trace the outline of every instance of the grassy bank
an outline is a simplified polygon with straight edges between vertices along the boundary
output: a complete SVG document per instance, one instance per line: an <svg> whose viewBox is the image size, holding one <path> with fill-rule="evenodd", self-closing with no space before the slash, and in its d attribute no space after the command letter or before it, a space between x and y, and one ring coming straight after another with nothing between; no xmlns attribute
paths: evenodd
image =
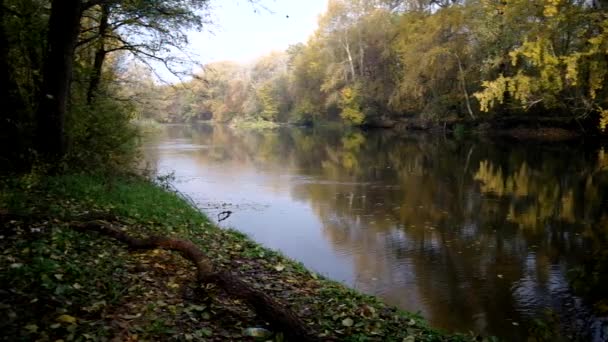
<svg viewBox="0 0 608 342"><path fill-rule="evenodd" d="M231 122L230 126L237 129L260 130L266 130L275 129L279 127L278 123L261 119L236 119Z"/></svg>
<svg viewBox="0 0 608 342"><path fill-rule="evenodd" d="M92 232L77 232L69 226L80 217L93 215L117 222L129 234L136 236L155 234L189 239L201 248L219 269L229 270L250 284L288 305L314 329L320 340L366 341L370 340L419 341L468 340L472 337L447 335L430 328L420 317L388 307L374 298L357 293L305 269L302 265L256 244L240 233L215 227L206 217L175 194L139 177L107 177L84 175L42 177L28 176L1 180L0 205L0 317L0 340L78 341L93 340L206 340L211 341L250 340L248 327L267 327L248 307L211 285L202 290L195 282L195 268L176 253L160 250L132 252L119 242ZM281 333L261 340L282 340Z"/></svg>
<svg viewBox="0 0 608 342"><path fill-rule="evenodd" d="M137 127L140 132L141 133L145 134L150 133L156 133L162 130L162 124L152 119L139 119L141 120L136 120L132 121L132 125L133 124Z"/></svg>

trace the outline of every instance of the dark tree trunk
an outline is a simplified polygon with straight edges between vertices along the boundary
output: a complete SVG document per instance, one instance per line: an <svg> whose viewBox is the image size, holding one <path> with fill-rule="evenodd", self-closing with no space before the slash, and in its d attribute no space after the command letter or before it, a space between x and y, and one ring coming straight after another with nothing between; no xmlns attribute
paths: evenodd
<svg viewBox="0 0 608 342"><path fill-rule="evenodd" d="M5 26L4 22L5 16L5 12L4 5L0 3L0 102L1 100L3 105L6 100L9 93L9 68L8 57L9 51L8 40L6 36Z"/></svg>
<svg viewBox="0 0 608 342"><path fill-rule="evenodd" d="M16 117L17 104L16 93L17 87L12 74L12 71L9 60L9 54L10 50L9 45L9 40L5 28L5 24L6 12L4 6L0 6L0 103L3 113L0 117L0 124L3 128L10 124L10 121Z"/></svg>
<svg viewBox="0 0 608 342"><path fill-rule="evenodd" d="M43 81L37 113L37 128L38 152L48 161L54 161L64 156L67 151L65 131L65 119L70 91L70 86L73 68L74 53L79 33L83 5L80 0L53 0L49 22L48 48L43 71Z"/></svg>
<svg viewBox="0 0 608 342"><path fill-rule="evenodd" d="M4 166L5 170L0 170L0 172L17 167L25 166L26 161L19 157L24 152L25 148L24 143L27 139L22 136L18 124L23 107L21 99L18 92L18 87L15 81L11 64L9 60L10 46L10 41L6 31L5 22L7 14L4 6L0 6L0 106L1 110L0 119L0 163Z"/></svg>
<svg viewBox="0 0 608 342"><path fill-rule="evenodd" d="M108 22L110 13L108 4L101 4L101 14L98 31L99 43L95 56L93 68L87 93L87 104L91 104L98 90L101 80L102 70L107 52L105 49L105 40L107 32L109 26Z"/></svg>
<svg viewBox="0 0 608 342"><path fill-rule="evenodd" d="M11 107L7 108L10 103L10 78L8 58L9 49L4 24L5 13L3 4L0 4L0 104L3 108L2 113L0 116L0 162L4 159L8 159L9 153L7 149L7 143L9 143L10 139L8 135L10 131L12 113L11 112Z"/></svg>

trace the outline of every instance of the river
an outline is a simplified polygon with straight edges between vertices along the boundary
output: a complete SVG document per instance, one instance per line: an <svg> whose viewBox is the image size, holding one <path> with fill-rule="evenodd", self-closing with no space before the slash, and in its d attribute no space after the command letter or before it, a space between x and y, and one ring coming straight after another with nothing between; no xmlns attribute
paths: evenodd
<svg viewBox="0 0 608 342"><path fill-rule="evenodd" d="M218 224L223 227L235 227L266 247L279 250L317 272L361 291L381 297L385 302L422 315L434 326L448 331L473 332L498 336L507 340L524 340L535 318L546 320L550 317L567 333L584 331L589 339L602 340L606 338L606 321L594 316L584 301L574 295L568 283L567 271L580 265L608 231L608 149L590 142L550 143L499 141L488 139L457 139L439 135L398 133L390 130L368 131L285 127L272 131L238 131L225 126L198 125L194 126L164 126L163 131L147 139L144 150L146 162L161 174L174 173L174 186L192 198L201 209L214 219L222 212L231 211L231 215ZM546 329L556 329L548 322Z"/></svg>

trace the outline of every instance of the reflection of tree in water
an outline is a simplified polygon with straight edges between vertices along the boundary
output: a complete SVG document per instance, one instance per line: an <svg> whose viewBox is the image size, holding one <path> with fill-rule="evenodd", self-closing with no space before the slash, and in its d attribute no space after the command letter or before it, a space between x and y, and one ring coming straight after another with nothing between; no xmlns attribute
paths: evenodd
<svg viewBox="0 0 608 342"><path fill-rule="evenodd" d="M351 256L357 277L354 285L365 291L381 294L388 300L410 310L419 310L434 323L447 328L463 327L519 339L524 328L511 326L511 321L521 321L548 306L558 309L566 295L565 270L575 265L588 250L606 245L599 237L607 228L598 229L601 216L607 214L608 158L604 150L556 144L548 146L457 142L434 136L414 136L402 137L390 132L354 132L341 133L319 129L281 129L271 133L234 131L225 127L206 127L192 136L192 144L214 146L198 151L195 157L201 164L220 163L235 172L251 166L275 176L270 182L282 182L280 174L298 175L290 182L293 198L308 202L323 223L323 233L337 251Z"/></svg>
<svg viewBox="0 0 608 342"><path fill-rule="evenodd" d="M331 150L322 167L328 178L343 182L334 184L307 184L294 188L294 196L308 198L318 215L325 220L324 232L337 249L351 251L358 276L357 285L365 290L378 292L409 309L419 307L435 322L446 327L470 325L472 329L509 334L511 320L520 321L522 315L535 314L544 306L563 305L552 298L556 288L566 289L564 265L572 266L585 252L590 241L583 238L588 228L598 221L604 210L602 192L608 183L597 171L602 158L579 154L581 150L565 148L555 151L525 146L507 149L487 144L461 146L438 139L387 139L368 135L364 145L354 152L343 145ZM336 157L349 153L348 163Z"/></svg>

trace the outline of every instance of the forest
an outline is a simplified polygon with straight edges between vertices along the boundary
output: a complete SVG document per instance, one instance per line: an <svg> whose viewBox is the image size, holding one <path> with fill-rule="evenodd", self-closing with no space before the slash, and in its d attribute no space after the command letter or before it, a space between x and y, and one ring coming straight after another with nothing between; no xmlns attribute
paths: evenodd
<svg viewBox="0 0 608 342"><path fill-rule="evenodd" d="M608 123L606 79L607 75L608 23L605 2L582 0L472 0L460 1L330 0L326 12L319 17L317 29L307 42L293 45L286 50L272 52L247 65L226 61L207 64L190 80L181 84L159 85L141 70L132 70L133 77L144 81L139 84L140 93L151 95L141 99L136 116L164 122L177 122L211 119L218 122L249 121L308 124L331 121L355 125L390 126L403 119L420 119L438 122L489 120L507 118L551 118L568 120L603 130Z"/></svg>
<svg viewBox="0 0 608 342"><path fill-rule="evenodd" d="M135 119L153 119L161 123L211 119L217 122L246 121L306 124L331 121L355 125L391 126L403 119L423 119L438 123L513 118L562 118L579 127L602 132L608 123L607 69L608 21L605 1L596 0L355 0L331 0L308 41L290 46L286 51L276 51L245 65L227 61L210 63L182 82L168 84L157 81L154 67L160 65L175 73L186 60L175 53L188 45L188 30L198 30L211 21L207 1L105 1L101 0L60 2L5 0L0 15L2 25L0 62L3 106L2 143L5 162L31 164L33 159L66 158L79 163L104 159L101 165L129 158L133 142L130 122Z"/></svg>

